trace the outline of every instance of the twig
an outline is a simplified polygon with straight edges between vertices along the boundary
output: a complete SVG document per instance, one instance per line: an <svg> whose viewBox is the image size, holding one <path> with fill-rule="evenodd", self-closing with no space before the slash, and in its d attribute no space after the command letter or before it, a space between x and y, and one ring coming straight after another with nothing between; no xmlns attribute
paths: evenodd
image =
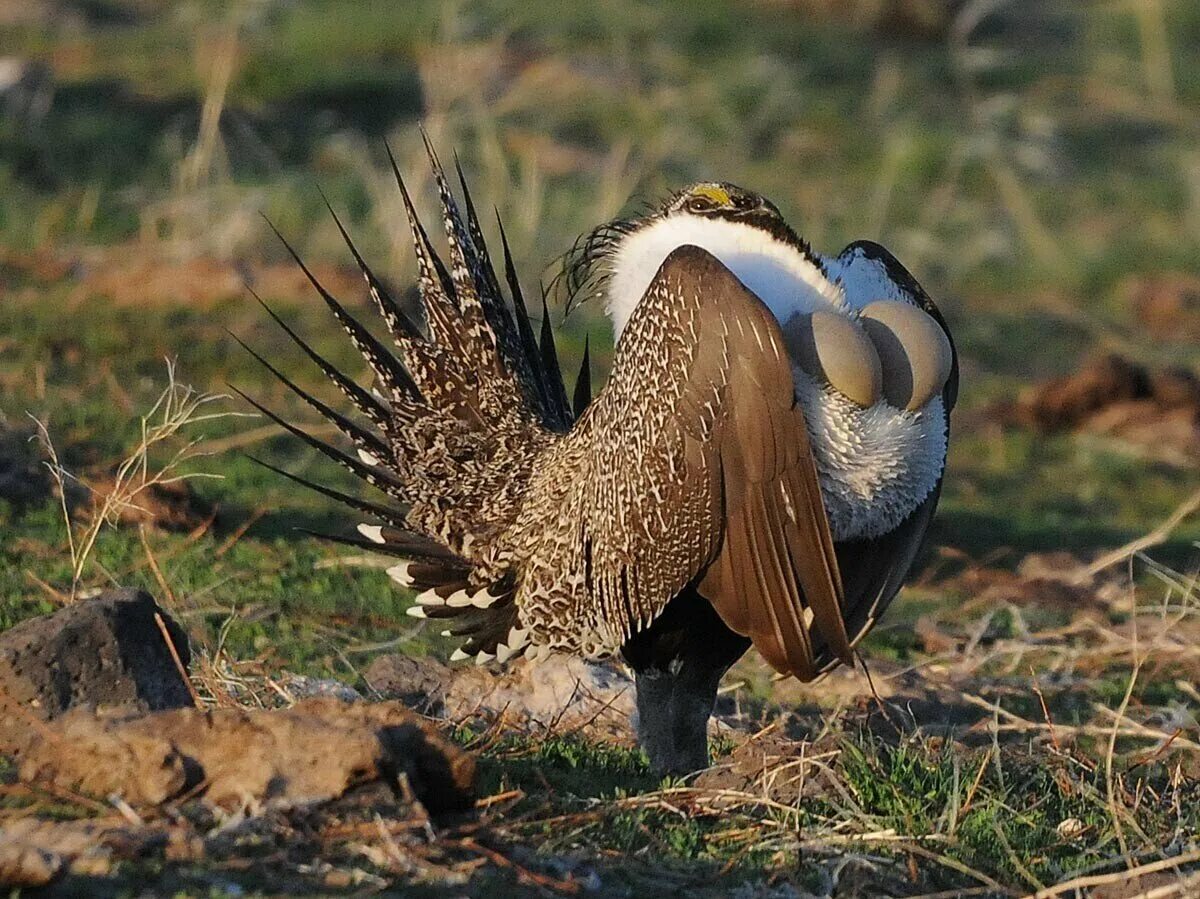
<svg viewBox="0 0 1200 899"><path fill-rule="evenodd" d="M154 618L174 663L189 692L194 705L198 708L204 707L193 685L163 618L161 614L156 611Z"/></svg>
<svg viewBox="0 0 1200 899"><path fill-rule="evenodd" d="M138 527L140 541L143 547L147 560L155 579L173 610L178 604L176 597L165 577L149 545L144 524Z"/></svg>
<svg viewBox="0 0 1200 899"><path fill-rule="evenodd" d="M1047 899L1073 892L1078 892L1088 888L1115 883L1128 883L1132 876L1142 876L1171 868L1175 868L1200 861L1200 850L1194 850L1177 856L1107 874L1078 877L1042 889L1024 899Z"/></svg>
<svg viewBox="0 0 1200 899"><path fill-rule="evenodd" d="M460 845L469 850L475 851L488 857L493 863L511 870L515 873L519 881L556 891L568 895L574 895L580 892L580 886L577 882L568 880L559 880L542 875L528 869L514 862L499 852L478 842L472 838L468 837L460 841Z"/></svg>
<svg viewBox="0 0 1200 899"><path fill-rule="evenodd" d="M1170 535L1187 517L1200 508L1200 489L1187 498L1158 526L1146 534L1101 556L1082 570L1087 577L1093 577L1105 569L1149 548L1165 541Z"/></svg>
<svg viewBox="0 0 1200 899"><path fill-rule="evenodd" d="M221 558L231 549L235 546L254 524L258 522L267 512L267 508L259 506L247 518L214 553L215 558Z"/></svg>

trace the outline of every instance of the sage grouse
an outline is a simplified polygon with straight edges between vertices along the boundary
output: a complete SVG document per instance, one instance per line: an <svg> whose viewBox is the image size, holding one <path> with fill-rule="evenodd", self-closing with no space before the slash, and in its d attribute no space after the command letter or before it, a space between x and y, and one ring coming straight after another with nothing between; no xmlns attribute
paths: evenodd
<svg viewBox="0 0 1200 899"><path fill-rule="evenodd" d="M586 365L569 402L542 299L541 341L536 340L502 227L506 303L460 168L462 211L431 148L450 264L439 260L396 169L415 248L426 329L420 328L389 295L336 221L399 351L393 356L298 261L375 376L373 390L361 386L287 331L359 412L355 420L344 416L265 365L355 445L355 455L325 444L256 403L258 409L386 495L389 503L372 503L289 476L372 517L356 537L332 538L397 558L391 577L419 593L409 614L435 620L463 642L452 658L502 663L521 654L536 663L555 651L595 658L620 653L635 672L640 739L656 771L682 773L707 765L707 728L720 678L752 643L776 671L808 680L844 661L902 585L937 503L957 382L956 359L943 318L911 275L881 246L859 241L834 258L820 257L786 225L773 203L727 183L701 183L684 190L647 217L603 225L580 242L567 280L603 294L618 337L610 378L592 400Z"/></svg>

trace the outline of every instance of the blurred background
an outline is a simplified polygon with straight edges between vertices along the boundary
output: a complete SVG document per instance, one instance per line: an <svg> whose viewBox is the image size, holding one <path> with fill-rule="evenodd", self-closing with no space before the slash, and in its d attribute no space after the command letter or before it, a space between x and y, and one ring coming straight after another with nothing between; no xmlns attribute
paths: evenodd
<svg viewBox="0 0 1200 899"><path fill-rule="evenodd" d="M118 581L169 587L197 624L221 625L240 652L279 653L288 663L337 670L342 649L393 637L404 600L379 572L294 536L294 525L336 526L337 513L247 461L243 451L338 484L339 473L261 421L219 417L187 433L208 440L189 469L221 477L174 483L121 514L144 527L103 532L82 571L65 554L67 536L29 416L43 423L66 472L86 486L76 512L85 522L141 431L140 417L165 387L169 357L178 383L221 394L230 380L303 420L302 412L225 333L238 332L307 386L320 383L245 290L249 283L325 353L362 369L263 220L275 222L343 301L366 311L361 281L321 200L324 191L377 271L403 295L414 266L384 147L389 142L427 217L434 209L417 127L422 122L445 159L457 151L481 208L499 208L528 291L549 283L576 236L597 223L696 178L728 179L773 197L797 230L825 253L861 237L886 243L939 301L962 352L963 381L946 490L922 584L965 569L1015 570L1034 554L1062 552L1084 562L1160 527L1161 559L1186 566L1200 531L1188 501L1200 484L1200 4L1191 0L1100 0L1048 3L1025 0L695 0L687 3L615 2L254 0L1 0L0 8L0 560L1 625L57 604L66 590ZM594 303L570 314L551 302L570 367L589 332L602 368L612 339ZM974 586L915 590L914 609ZM877 639L902 656L909 649L900 624ZM169 557L155 576L146 545Z"/></svg>

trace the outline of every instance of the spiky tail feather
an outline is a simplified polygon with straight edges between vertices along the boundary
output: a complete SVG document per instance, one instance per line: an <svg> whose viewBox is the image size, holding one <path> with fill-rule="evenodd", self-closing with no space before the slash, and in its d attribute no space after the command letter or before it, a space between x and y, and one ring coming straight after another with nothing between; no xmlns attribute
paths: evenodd
<svg viewBox="0 0 1200 899"><path fill-rule="evenodd" d="M345 436L357 451L354 456L312 435L241 393L257 410L391 498L390 506L368 502L267 465L271 470L371 517L355 537L313 534L323 539L375 551L398 559L387 571L397 583L418 593L409 615L444 621L447 635L465 638L454 658L503 661L519 652L537 656L545 650L530 645L515 608L516 573L488 555L487 537L513 517L535 458L558 434L565 433L591 397L587 356L569 402L543 294L541 337L536 338L502 224L499 228L511 307L505 302L460 165L454 160L466 207L464 219L428 138L425 143L439 196L450 267L442 263L419 219L389 147L387 152L403 201L418 263L417 286L428 331L424 332L396 303L367 264L335 211L326 203L398 351L391 353L326 289L277 230L281 241L366 361L376 385L369 391L332 366L264 303L269 314L366 420L362 425L303 390L249 346L243 345L269 372Z"/></svg>

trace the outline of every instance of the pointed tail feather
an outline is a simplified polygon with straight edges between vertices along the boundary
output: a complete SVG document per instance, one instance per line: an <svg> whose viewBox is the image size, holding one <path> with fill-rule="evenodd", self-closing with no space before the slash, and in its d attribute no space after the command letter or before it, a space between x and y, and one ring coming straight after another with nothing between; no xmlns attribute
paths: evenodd
<svg viewBox="0 0 1200 899"><path fill-rule="evenodd" d="M496 217L504 256L505 276L513 306L520 345L528 368L533 374L542 405L544 420L549 427L559 431L567 431L572 421L568 409L559 403L551 381L560 374L548 369L535 336L527 307L516 270L506 232L497 210Z"/></svg>
<svg viewBox="0 0 1200 899"><path fill-rule="evenodd" d="M318 484L253 456L246 457L259 465L306 488L364 514L369 515L396 527L403 527L409 510L407 506L399 506L395 508L388 508Z"/></svg>
<svg viewBox="0 0 1200 899"><path fill-rule="evenodd" d="M377 377L395 398L399 399L416 397L418 393L415 383L399 363L357 320L353 318L312 273L295 250L269 220L268 224L350 337L351 341L364 357Z"/></svg>
<svg viewBox="0 0 1200 899"><path fill-rule="evenodd" d="M402 501L406 499L406 485L389 472L379 467L368 465L331 445L313 436L297 426L291 424L235 386L229 384L230 388L261 413L293 435L339 464L370 485Z"/></svg>
<svg viewBox="0 0 1200 899"><path fill-rule="evenodd" d="M367 284L369 293L375 302L391 333L397 341L421 340L420 330L395 301L367 264L351 238L339 217L323 193L322 198L340 234L355 260Z"/></svg>
<svg viewBox="0 0 1200 899"><path fill-rule="evenodd" d="M555 405L564 410L570 409L563 377L557 354L546 296L543 291L542 300L542 316L540 351L543 362L543 368L549 375L549 387L553 393Z"/></svg>
<svg viewBox="0 0 1200 899"><path fill-rule="evenodd" d="M313 349L277 314L250 288L251 294L271 317L304 352L355 406L363 414L382 430L387 432L393 424L392 413L382 403L352 380L343 375L330 363Z"/></svg>
<svg viewBox="0 0 1200 899"><path fill-rule="evenodd" d="M592 396L590 361L590 339L585 335L585 344L579 373L576 379L573 398L573 410L576 420L581 416L591 402Z"/></svg>
<svg viewBox="0 0 1200 899"><path fill-rule="evenodd" d="M431 143L424 138L440 200L449 269L437 255L419 218L390 148L386 151L402 198L417 259L417 284L428 334L396 302L362 256L330 202L327 207L397 348L389 351L321 283L277 230L280 240L370 367L383 394L366 390L313 349L263 303L269 314L366 419L365 423L341 413L293 381L263 355L242 344L274 377L330 423L360 451L357 458L288 421L234 387L252 406L293 435L398 502L396 507L362 500L267 465L285 477L383 523L360 525L360 537L317 536L400 559L388 572L401 585L422 591L411 614L448 620L453 632L468 639L462 650L482 662L528 650L528 631L520 626L514 600L516 579L510 554L496 552L495 537L513 523L538 461L591 399L590 350L587 346L571 403L559 362L544 291L540 340L533 327L502 223L499 228L511 306L506 302L461 165L454 159L464 205L460 208Z"/></svg>
<svg viewBox="0 0 1200 899"><path fill-rule="evenodd" d="M333 425L360 450L381 459L386 459L390 454L390 448L379 437L345 417L295 384L234 333L228 332L234 339L277 379Z"/></svg>

